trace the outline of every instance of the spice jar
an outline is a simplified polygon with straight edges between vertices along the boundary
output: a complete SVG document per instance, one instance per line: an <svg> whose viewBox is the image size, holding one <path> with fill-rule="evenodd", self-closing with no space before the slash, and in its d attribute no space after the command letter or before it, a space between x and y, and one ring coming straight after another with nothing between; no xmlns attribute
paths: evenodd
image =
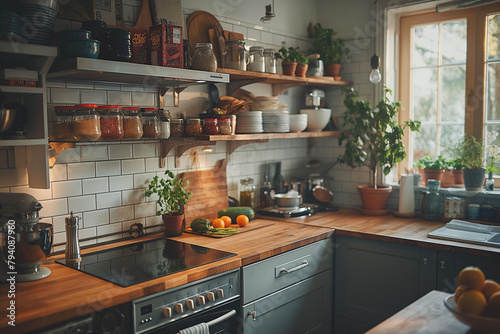
<svg viewBox="0 0 500 334"><path fill-rule="evenodd" d="M241 179L240 182L240 196L239 200L240 206L243 206L254 207L255 188L254 181L251 177L246 179Z"/></svg>
<svg viewBox="0 0 500 334"><path fill-rule="evenodd" d="M191 67L192 69L206 71L215 72L217 69L217 61L214 53L213 52L213 48L211 43L195 43L194 46L195 48L192 60Z"/></svg>
<svg viewBox="0 0 500 334"><path fill-rule="evenodd" d="M121 107L117 105L109 105L105 106L99 106L98 111L100 117L101 139L105 140L109 140L120 139L123 137L123 115L121 111Z"/></svg>
<svg viewBox="0 0 500 334"><path fill-rule="evenodd" d="M123 107L122 109L124 116L123 123L124 133L122 139L138 139L142 138L143 134L143 129L141 117L140 112L140 107Z"/></svg>
<svg viewBox="0 0 500 334"><path fill-rule="evenodd" d="M157 116L157 112L156 108L143 108L142 111L143 136L143 138L147 138L154 139L159 138L161 133L159 120Z"/></svg>
<svg viewBox="0 0 500 334"><path fill-rule="evenodd" d="M170 131L170 137L176 137L174 138L181 137L184 135L184 120L180 118L176 118L178 119L173 119L171 120Z"/></svg>
<svg viewBox="0 0 500 334"><path fill-rule="evenodd" d="M227 40L225 46L225 58L224 62L225 68L235 69L244 71L247 69L248 57L247 53L245 49L245 44L243 40L237 39L233 39L231 40Z"/></svg>
<svg viewBox="0 0 500 334"><path fill-rule="evenodd" d="M265 68L265 72L267 73L271 73L275 74L276 72L276 62L275 53L274 49L264 49L263 56L264 56Z"/></svg>
<svg viewBox="0 0 500 334"><path fill-rule="evenodd" d="M218 121L219 133L221 135L231 135L232 131L231 126L231 119L227 117L223 118L220 118Z"/></svg>
<svg viewBox="0 0 500 334"><path fill-rule="evenodd" d="M250 71L261 72L265 72L264 48L260 46L254 46L250 47L249 55L249 59L248 70Z"/></svg>
<svg viewBox="0 0 500 334"><path fill-rule="evenodd" d="M160 124L160 137L158 138L166 139L170 137L170 131L171 133L170 126L170 115L169 111L166 111L162 109L158 109L157 114Z"/></svg>
<svg viewBox="0 0 500 334"><path fill-rule="evenodd" d="M51 123L50 137L57 140L74 140L73 133L74 111L74 106L58 106L53 108L56 116L55 122Z"/></svg>
<svg viewBox="0 0 500 334"><path fill-rule="evenodd" d="M186 127L185 129L186 135L191 136L198 136L203 134L203 129L201 124L201 120L198 118L188 118L186 121Z"/></svg>
<svg viewBox="0 0 500 334"><path fill-rule="evenodd" d="M101 137L100 118L97 112L97 104L80 104L75 106L75 116L73 126L73 135L75 139L83 141L96 141Z"/></svg>
<svg viewBox="0 0 500 334"><path fill-rule="evenodd" d="M204 134L211 135L218 135L219 133L219 128L217 119L213 118L206 118L208 119L204 119L203 132Z"/></svg>

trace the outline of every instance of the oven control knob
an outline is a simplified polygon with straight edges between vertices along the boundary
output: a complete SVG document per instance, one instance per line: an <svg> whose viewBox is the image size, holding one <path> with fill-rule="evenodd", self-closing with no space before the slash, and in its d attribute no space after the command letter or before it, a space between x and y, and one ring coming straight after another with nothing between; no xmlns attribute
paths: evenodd
<svg viewBox="0 0 500 334"><path fill-rule="evenodd" d="M184 309L183 311L183 304L179 303L175 304L174 308L175 312L179 314L183 313Z"/></svg>
<svg viewBox="0 0 500 334"><path fill-rule="evenodd" d="M198 296L196 300L198 305L205 305L206 301L205 303L205 297L203 296Z"/></svg>
<svg viewBox="0 0 500 334"><path fill-rule="evenodd" d="M187 309L191 310L194 309L194 301L192 299L188 299L185 303Z"/></svg>
<svg viewBox="0 0 500 334"><path fill-rule="evenodd" d="M208 301L212 302L215 301L215 296L213 292L208 292L206 298L207 296Z"/></svg>
<svg viewBox="0 0 500 334"><path fill-rule="evenodd" d="M170 318L172 315L172 311L171 307L164 307L162 312L164 317L166 318Z"/></svg>
<svg viewBox="0 0 500 334"><path fill-rule="evenodd" d="M216 292L217 297L220 299L220 298L224 298L224 293L223 289L217 289Z"/></svg>

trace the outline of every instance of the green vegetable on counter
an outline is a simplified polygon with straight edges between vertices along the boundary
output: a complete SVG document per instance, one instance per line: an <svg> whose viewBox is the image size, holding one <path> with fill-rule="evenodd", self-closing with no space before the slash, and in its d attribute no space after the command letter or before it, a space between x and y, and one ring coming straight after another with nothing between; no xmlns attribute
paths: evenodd
<svg viewBox="0 0 500 334"><path fill-rule="evenodd" d="M193 231L198 232L207 232L211 227L211 221L205 218L195 218L191 223L191 225L190 226Z"/></svg>
<svg viewBox="0 0 500 334"><path fill-rule="evenodd" d="M239 228L235 228L229 227L227 228L213 228L207 231L204 231L207 233L217 235L228 235L238 233L240 229Z"/></svg>

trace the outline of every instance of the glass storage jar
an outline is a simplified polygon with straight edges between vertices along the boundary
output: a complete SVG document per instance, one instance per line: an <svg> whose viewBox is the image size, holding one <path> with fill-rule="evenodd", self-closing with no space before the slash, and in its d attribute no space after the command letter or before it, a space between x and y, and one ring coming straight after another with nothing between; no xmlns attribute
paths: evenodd
<svg viewBox="0 0 500 334"><path fill-rule="evenodd" d="M73 135L75 139L82 141L95 141L101 137L100 118L97 112L98 105L94 104L80 104L75 106L75 116L73 126Z"/></svg>
<svg viewBox="0 0 500 334"><path fill-rule="evenodd" d="M158 109L157 113L160 124L160 137L158 138L166 139L170 137L170 115L169 111L166 111L162 109Z"/></svg>
<svg viewBox="0 0 500 334"><path fill-rule="evenodd" d="M255 189L254 181L251 177L246 179L241 179L240 182L240 192L239 205L242 206L254 207L255 191L256 187Z"/></svg>
<svg viewBox="0 0 500 334"><path fill-rule="evenodd" d="M248 70L250 71L261 72L265 72L265 63L264 52L264 48L260 46L254 46L250 47L249 55L249 59Z"/></svg>
<svg viewBox="0 0 500 334"><path fill-rule="evenodd" d="M203 132L204 134L209 135L218 135L219 133L219 128L217 119L213 118L206 118L208 119L204 119Z"/></svg>
<svg viewBox="0 0 500 334"><path fill-rule="evenodd" d="M175 137L175 138L183 136L185 131L184 124L184 119L180 118L176 118L171 120L170 132L170 137Z"/></svg>
<svg viewBox="0 0 500 334"><path fill-rule="evenodd" d="M143 134L143 130L142 121L140 113L140 107L123 107L122 109L124 116L123 123L124 133L122 139L138 139L142 138Z"/></svg>
<svg viewBox="0 0 500 334"><path fill-rule="evenodd" d="M225 57L224 64L225 68L235 69L240 70L246 71L248 62L248 55L245 49L245 44L243 40L237 39L226 40L225 51Z"/></svg>
<svg viewBox="0 0 500 334"><path fill-rule="evenodd" d="M185 132L187 136L198 136L203 134L203 128L201 124L201 119L199 118L188 118L186 121L186 125Z"/></svg>
<svg viewBox="0 0 500 334"><path fill-rule="evenodd" d="M231 124L231 119L228 117L223 117L225 118L221 118L218 120L219 134L222 135L231 135L232 131Z"/></svg>
<svg viewBox="0 0 500 334"><path fill-rule="evenodd" d="M123 136L123 116L120 105L107 105L105 106L99 106L98 111L100 117L101 139L106 140L110 140L121 139Z"/></svg>
<svg viewBox="0 0 500 334"><path fill-rule="evenodd" d="M147 138L154 139L159 138L161 133L160 126L160 122L157 116L157 112L156 108L143 108L142 111L143 136L143 138Z"/></svg>
<svg viewBox="0 0 500 334"><path fill-rule="evenodd" d="M431 179L427 181L428 189L425 193L422 202L422 211L425 219L430 220L436 220L440 219L439 214L440 216L440 206L441 202L440 199L439 190L441 182L437 180Z"/></svg>
<svg viewBox="0 0 500 334"><path fill-rule="evenodd" d="M275 74L276 72L276 65L275 50L273 49L264 49L264 54L263 52L264 57L265 67L265 72L267 73L271 73Z"/></svg>
<svg viewBox="0 0 500 334"><path fill-rule="evenodd" d="M207 71L214 72L217 70L217 61L215 55L213 51L213 47L211 43L195 43L194 46L195 48L192 60L191 61L191 68L197 70Z"/></svg>
<svg viewBox="0 0 500 334"><path fill-rule="evenodd" d="M51 125L49 137L56 140L74 140L73 133L74 111L74 106L58 106L53 108L56 116L55 121L50 123Z"/></svg>

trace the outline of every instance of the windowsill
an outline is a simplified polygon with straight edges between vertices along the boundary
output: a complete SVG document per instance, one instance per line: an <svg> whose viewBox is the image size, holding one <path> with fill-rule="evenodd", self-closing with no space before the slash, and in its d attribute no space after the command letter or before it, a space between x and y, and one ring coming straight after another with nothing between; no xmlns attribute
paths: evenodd
<svg viewBox="0 0 500 334"><path fill-rule="evenodd" d="M478 191L467 191L463 188L445 187L447 188L440 188L439 190L440 194L447 196L473 197L477 196L493 198L500 199L500 189L496 189L493 191L488 191L484 190ZM424 192L429 188L426 186L416 186L414 191L420 191ZM392 185L393 189L399 189L401 185L397 184L398 185Z"/></svg>

